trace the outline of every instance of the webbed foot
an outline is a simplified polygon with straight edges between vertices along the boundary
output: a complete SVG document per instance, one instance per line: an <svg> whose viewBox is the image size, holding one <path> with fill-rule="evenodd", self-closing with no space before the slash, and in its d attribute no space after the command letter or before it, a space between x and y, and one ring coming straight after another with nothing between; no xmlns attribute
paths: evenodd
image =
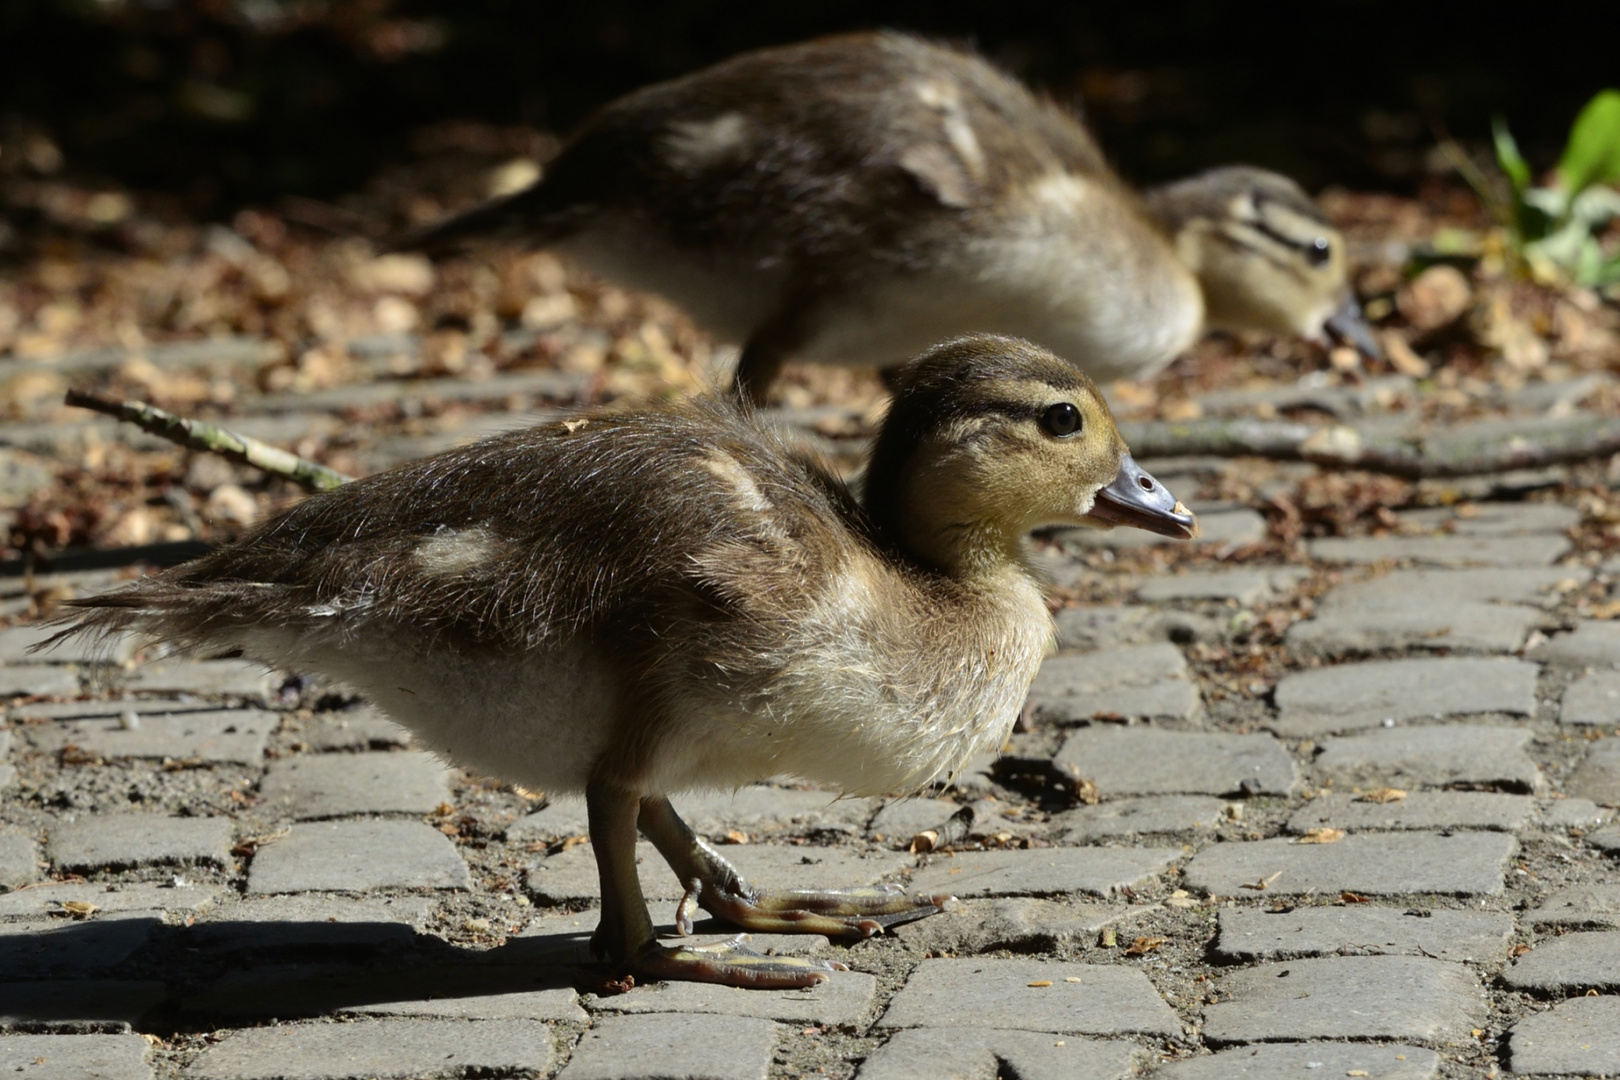
<svg viewBox="0 0 1620 1080"><path fill-rule="evenodd" d="M746 934L706 946L672 946L653 941L646 944L626 964L633 975L643 979L693 981L756 989L790 989L810 987L829 980L831 971L848 970L847 965L836 962L762 954L745 946Z"/></svg>
<svg viewBox="0 0 1620 1080"><path fill-rule="evenodd" d="M717 875L707 880L695 878L688 882L686 893L676 910L676 925L682 934L691 934L693 912L699 905L717 917L756 932L813 933L839 938L864 938L943 911L950 895L910 896L896 886L826 890L759 889L749 886L738 877Z"/></svg>

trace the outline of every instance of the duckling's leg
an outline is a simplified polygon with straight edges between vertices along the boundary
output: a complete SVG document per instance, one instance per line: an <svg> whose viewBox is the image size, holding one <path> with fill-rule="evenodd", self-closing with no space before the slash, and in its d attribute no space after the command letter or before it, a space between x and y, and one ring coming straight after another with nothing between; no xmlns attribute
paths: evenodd
<svg viewBox="0 0 1620 1080"><path fill-rule="evenodd" d="M647 978L711 982L747 988L803 988L825 981L843 965L786 957L766 957L732 941L701 948L666 947L658 942L639 883L635 857L638 798L635 793L610 784L593 782L586 789L589 829L598 864L602 899L601 921L591 941L594 954L608 957L632 974Z"/></svg>
<svg viewBox="0 0 1620 1080"><path fill-rule="evenodd" d="M715 915L755 932L814 933L837 937L868 937L883 930L941 912L952 897L945 895L912 897L895 887L836 890L766 890L749 886L733 867L690 829L665 797L651 796L642 799L639 826L690 890L677 912L677 924L684 934L691 931L690 913L694 901Z"/></svg>

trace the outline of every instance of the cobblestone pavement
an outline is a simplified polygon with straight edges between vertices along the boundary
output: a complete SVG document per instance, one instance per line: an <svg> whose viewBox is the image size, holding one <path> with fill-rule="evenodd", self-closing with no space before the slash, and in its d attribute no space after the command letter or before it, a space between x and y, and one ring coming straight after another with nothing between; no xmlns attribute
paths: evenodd
<svg viewBox="0 0 1620 1080"><path fill-rule="evenodd" d="M444 768L363 703L245 663L136 657L126 642L101 657L72 649L34 655L27 594L108 588L118 569L0 580L0 688L10 703L0 741L0 1075L39 1078L657 1077L1078 1078L1476 1077L1620 1073L1620 622L1578 618L1574 597L1601 598L1620 569L1572 548L1573 505L1491 501L1512 483L1482 480L1463 509L1408 511L1388 536L1322 539L1295 563L1155 563L1146 535L1064 536L1047 557L1061 598L1061 651L1042 670L1027 723L998 759L973 762L957 789L910 801L843 800L783 783L676 800L693 824L762 885L897 883L958 895L957 910L847 948L818 938L760 938L763 947L840 958L852 968L812 991L754 992L689 984L645 985L615 996L585 959L597 888L582 807ZM1206 553L1236 550L1265 531L1253 506L1203 501ZM1146 463L1178 493L1216 492L1225 462L1205 459ZM972 807L972 840L945 854L912 855L911 839ZM670 921L678 885L649 848L641 860L655 916ZM1238 662L1258 625L1283 628L1282 666ZM376 462L419 454L466 434L423 431L381 445ZM330 418L307 403L275 418L282 439ZM0 439L51 445L86 434L17 424ZM788 416L825 435L825 416Z"/></svg>

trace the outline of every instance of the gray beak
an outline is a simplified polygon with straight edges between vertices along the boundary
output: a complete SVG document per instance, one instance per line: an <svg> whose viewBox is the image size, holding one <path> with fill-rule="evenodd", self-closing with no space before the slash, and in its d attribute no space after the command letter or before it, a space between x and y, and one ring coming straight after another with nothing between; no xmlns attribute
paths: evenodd
<svg viewBox="0 0 1620 1080"><path fill-rule="evenodd" d="M1098 491L1089 518L1110 525L1127 525L1178 539L1188 539L1197 535L1198 528L1195 516L1189 511L1154 478L1139 467L1130 454L1126 453L1121 462L1118 475L1110 484Z"/></svg>
<svg viewBox="0 0 1620 1080"><path fill-rule="evenodd" d="M1380 360L1384 355L1376 340L1357 300L1353 294L1347 294L1345 300L1325 322L1324 328L1336 341L1353 347L1367 360Z"/></svg>

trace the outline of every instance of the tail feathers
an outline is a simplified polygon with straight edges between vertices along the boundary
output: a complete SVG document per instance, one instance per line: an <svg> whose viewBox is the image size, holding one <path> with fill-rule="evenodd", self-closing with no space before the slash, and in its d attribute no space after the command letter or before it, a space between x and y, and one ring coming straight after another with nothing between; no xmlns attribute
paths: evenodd
<svg viewBox="0 0 1620 1080"><path fill-rule="evenodd" d="M503 197L402 236L386 246L393 252L418 251L435 259L459 253L481 242L522 242L525 246L544 247L567 236L589 207L576 207L554 210L544 205L542 185L538 184L511 195Z"/></svg>
<svg viewBox="0 0 1620 1080"><path fill-rule="evenodd" d="M254 608L247 593L255 591L250 584L201 589L184 587L155 578L125 589L65 602L66 609L46 623L63 627L47 639L31 647L30 652L42 652L70 639L87 638L110 647L111 640L120 634L131 633L191 650L207 647L231 646L231 631L251 619Z"/></svg>

